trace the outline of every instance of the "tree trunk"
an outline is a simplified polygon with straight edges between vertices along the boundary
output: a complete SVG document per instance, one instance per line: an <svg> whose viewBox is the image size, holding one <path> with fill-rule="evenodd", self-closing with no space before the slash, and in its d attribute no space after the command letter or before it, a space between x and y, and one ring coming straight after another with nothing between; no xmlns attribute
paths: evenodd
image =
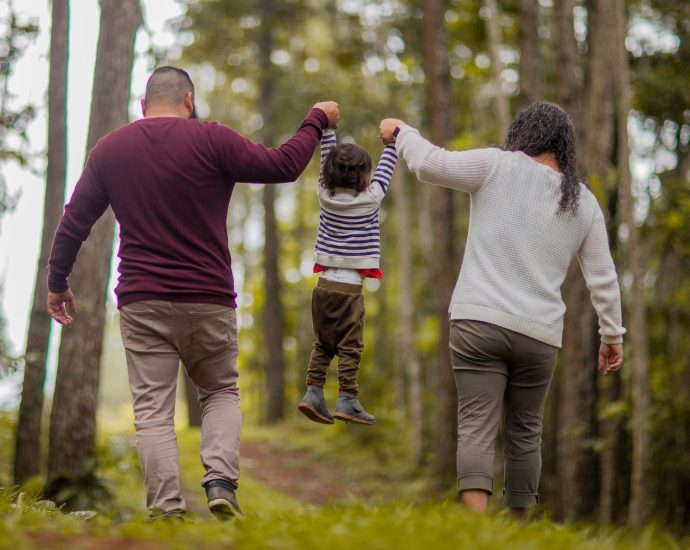
<svg viewBox="0 0 690 550"><path fill-rule="evenodd" d="M501 46L500 13L496 0L484 0L484 4L488 12L486 19L487 32L494 84L494 102L499 125L501 139L504 137L510 123L510 107L508 98L502 89L502 73L504 66L500 54Z"/></svg>
<svg viewBox="0 0 690 550"><path fill-rule="evenodd" d="M24 379L17 426L14 465L14 482L19 485L32 476L39 474L41 469L41 451L40 446L46 364L51 327L51 318L46 309L47 291L47 264L53 238L63 210L66 174L67 148L67 77L69 30L69 0L52 0L52 17L48 103L48 154L43 229L26 346Z"/></svg>
<svg viewBox="0 0 690 550"><path fill-rule="evenodd" d="M412 246L405 184L406 178L399 167L394 174L393 188L392 192L398 227L397 235L399 262L398 268L400 311L399 332L401 357L404 363L407 377L407 390L408 412L410 425L412 461L416 464L420 464L424 447L423 432L424 427L423 398L423 386L420 361L417 353L413 298L414 290L412 274L413 270L411 251Z"/></svg>
<svg viewBox="0 0 690 550"><path fill-rule="evenodd" d="M615 45L612 67L614 87L617 137L617 160L619 179L621 217L628 230L628 237L622 247L631 279L631 286L628 293L627 308L630 339L632 379L631 384L633 405L632 412L632 442L633 446L629 514L628 519L633 528L640 529L649 518L654 505L650 474L651 458L651 429L649 419L651 404L648 340L646 321L646 304L644 282L644 270L639 231L635 219L635 205L632 190L627 124L630 107L630 82L628 54L624 44L627 33L627 14L624 0L615 0L615 13L612 22Z"/></svg>
<svg viewBox="0 0 690 550"><path fill-rule="evenodd" d="M533 0L520 0L520 32L519 37L520 59L519 65L520 83L520 93L518 97L518 110L524 109L533 103L543 98L543 77L541 69L543 58L541 54L539 31L539 3Z"/></svg>
<svg viewBox="0 0 690 550"><path fill-rule="evenodd" d="M284 330L282 304L280 299L279 250L279 243L275 212L275 202L276 188L272 185L265 185L263 195L265 234L264 263L265 283L264 331L266 351L266 369L267 403L266 420L270 423L276 422L284 418L285 402L284 390L285 384L283 342ZM271 54L273 41L271 26L273 8L271 0L261 0L259 7L262 24L259 30L259 59L261 72L260 81L260 97L264 124L262 134L264 144L272 147L275 143L275 134L272 122L275 115L274 109Z"/></svg>
<svg viewBox="0 0 690 550"><path fill-rule="evenodd" d="M574 10L578 0L555 0L555 20L557 40L557 64L558 68L557 75L557 101L565 109L577 120L578 112L581 106L579 100L582 89L582 70L574 30ZM530 1L522 0L523 4Z"/></svg>
<svg viewBox="0 0 690 550"><path fill-rule="evenodd" d="M587 442L593 435L596 422L596 373L594 351L596 347L594 327L594 313L588 297L588 291L578 266L575 262L571 267L564 293L564 299L568 307L565 318L564 341L562 356L560 398L558 414L559 422L558 476L560 484L559 516L570 521L580 520L589 516L593 512L596 501L597 466L596 457Z"/></svg>
<svg viewBox="0 0 690 550"><path fill-rule="evenodd" d="M80 310L76 323L63 329L51 421L47 495L55 499L55 491L59 489L53 481L62 474L69 476L82 472L94 457L96 414L100 364L105 318L105 306L112 252L114 228L114 218L110 208L96 224L80 253L70 283L75 292ZM91 149L99 138L108 132L127 123L135 34L142 21L142 14L138 0L101 0L100 32L97 49L87 149Z"/></svg>
<svg viewBox="0 0 690 550"><path fill-rule="evenodd" d="M595 434L597 425L596 408L596 340L595 317L590 301L589 293L577 264L570 269L563 288L564 299L567 307L560 378L558 413L559 422L558 451L558 475L560 486L557 516L570 520L579 520L591 515L597 507L597 459L588 442ZM610 85L605 67L607 43L603 25L604 20L595 9L590 11L590 55L584 104L580 104L582 82L573 29L573 6L570 0L563 0L556 4L556 18L559 35L558 57L559 67L557 96L576 122L583 118L591 124L575 125L582 144L578 165L585 168L592 182L603 182L608 168L613 138L611 102L605 91Z"/></svg>
<svg viewBox="0 0 690 550"><path fill-rule="evenodd" d="M454 472L456 443L457 399L450 361L448 308L454 284L453 274L457 272L457 261L453 254L452 235L453 219L451 190L434 187L431 191L433 250L432 273L433 277L435 306L440 323L440 334L438 352L434 415L435 425L433 447L435 455L434 467L440 484L444 484ZM426 101L429 117L432 141L442 147L450 138L451 99L448 64L447 37L444 21L445 2L441 0L423 0L423 34L424 68L426 79Z"/></svg>
<svg viewBox="0 0 690 550"><path fill-rule="evenodd" d="M196 388L187 374L186 370L183 371L184 381L185 397L188 413L188 423L189 427L200 427L201 425L202 411L199 402Z"/></svg>

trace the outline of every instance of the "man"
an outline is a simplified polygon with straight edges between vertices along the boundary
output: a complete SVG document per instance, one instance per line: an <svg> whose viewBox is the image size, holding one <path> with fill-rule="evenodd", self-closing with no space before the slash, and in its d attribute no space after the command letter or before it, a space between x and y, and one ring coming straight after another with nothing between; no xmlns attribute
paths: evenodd
<svg viewBox="0 0 690 550"><path fill-rule="evenodd" d="M153 517L183 516L186 506L180 491L178 455L173 416L179 361L183 363L198 392L202 413L201 459L206 472L202 480L212 513L225 520L239 511L235 493L239 471L240 414L237 363L238 347L234 289L226 225L229 202L235 182L276 183L296 180L308 164L325 128L336 128L339 115L337 102L316 103L292 138L276 149L251 142L223 124L195 120L194 86L187 72L173 67L160 67L149 77L142 105L143 118L103 136L92 150L55 235L49 265L48 311L59 324L70 324L77 307L67 281L80 247L96 221L110 205L120 225L119 278L116 293L134 408L137 449L144 474L148 507Z"/></svg>

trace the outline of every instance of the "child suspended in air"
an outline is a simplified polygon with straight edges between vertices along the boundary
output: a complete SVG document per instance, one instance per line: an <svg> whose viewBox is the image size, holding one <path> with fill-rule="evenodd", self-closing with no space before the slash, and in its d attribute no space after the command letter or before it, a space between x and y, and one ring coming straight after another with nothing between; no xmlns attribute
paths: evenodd
<svg viewBox="0 0 690 550"><path fill-rule="evenodd" d="M298 407L311 421L332 425L335 419L369 425L375 423L375 417L365 411L358 399L357 373L364 344L364 298L362 292L364 278L379 278L383 276L379 268L380 244L379 207L386 194L397 159L395 145L386 145L373 176L371 157L362 147L350 143L337 145L334 131L326 130L321 140L321 170L318 191L320 206L320 220L315 249L314 273L322 273L312 295L312 319L315 338L307 373L307 390ZM329 411L323 391L326 380L326 372L334 355L338 357L339 396L333 416Z"/></svg>

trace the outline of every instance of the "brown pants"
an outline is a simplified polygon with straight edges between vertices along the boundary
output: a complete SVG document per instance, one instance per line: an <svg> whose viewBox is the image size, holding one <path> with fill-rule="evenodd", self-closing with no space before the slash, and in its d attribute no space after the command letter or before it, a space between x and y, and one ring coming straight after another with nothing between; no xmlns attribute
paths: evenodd
<svg viewBox="0 0 690 550"><path fill-rule="evenodd" d="M504 499L507 506L517 508L527 507L538 503L538 488L541 470L541 454L542 420L545 401L556 363L558 348L496 325L475 321L455 320L451 322L450 347L458 397L458 435L457 458L458 490L482 489L491 494L493 490L493 470L497 435L502 422L502 438L505 457L505 482Z"/></svg>
<svg viewBox="0 0 690 550"><path fill-rule="evenodd" d="M174 427L175 397L180 359L196 388L202 410L201 461L206 471L201 484L217 478L237 480L239 476L239 449L242 418L240 414L237 365L238 349L236 314L233 308L210 304L195 304L148 300L125 305L120 310L120 328L126 355L130 387L133 398L137 447L147 493L147 506L153 515L186 510L180 487L178 451Z"/></svg>
<svg viewBox="0 0 690 550"><path fill-rule="evenodd" d="M333 357L338 356L338 377L341 390L358 393L357 376L361 354L364 346L363 336L364 328L364 298L362 294L362 285L351 284L327 280L320 278L312 293L312 318L315 340L310 359L307 375L307 383L323 387L326 381L326 372Z"/></svg>

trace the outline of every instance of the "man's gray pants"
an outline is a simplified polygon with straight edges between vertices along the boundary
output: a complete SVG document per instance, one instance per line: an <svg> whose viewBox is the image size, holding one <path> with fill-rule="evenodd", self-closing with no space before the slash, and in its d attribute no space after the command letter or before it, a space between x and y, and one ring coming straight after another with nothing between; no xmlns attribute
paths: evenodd
<svg viewBox="0 0 690 550"><path fill-rule="evenodd" d="M541 471L541 447L544 405L556 363L558 348L513 331L489 323L467 320L452 320L451 324L450 343L452 363L458 395L458 431L457 464L458 491L483 490L493 494L493 475L496 441L500 425L505 459L505 483L504 498L506 506L517 508L530 507L538 502L538 488Z"/></svg>
<svg viewBox="0 0 690 550"><path fill-rule="evenodd" d="M178 450L174 426L175 398L180 360L196 388L202 411L201 461L206 471L201 483L220 478L236 481L239 476L239 450L242 419L239 407L237 357L239 352L235 309L221 305L144 300L123 306L120 310L120 328L126 355L130 387L133 399L137 448L146 486L147 506L153 515L176 513L186 509L180 486Z"/></svg>

